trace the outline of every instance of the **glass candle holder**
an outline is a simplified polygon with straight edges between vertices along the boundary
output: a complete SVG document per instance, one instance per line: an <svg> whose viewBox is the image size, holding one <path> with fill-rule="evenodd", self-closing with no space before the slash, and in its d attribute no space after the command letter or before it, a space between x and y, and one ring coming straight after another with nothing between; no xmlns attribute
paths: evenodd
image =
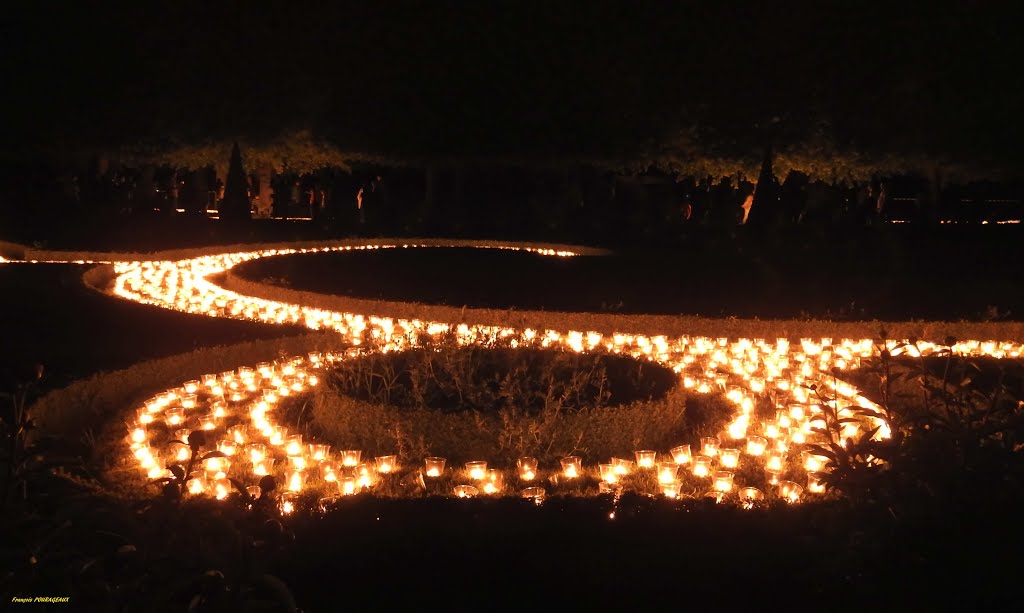
<svg viewBox="0 0 1024 613"><path fill-rule="evenodd" d="M138 424L143 425L148 425L154 421L154 415L148 408L145 407L137 409L136 414L136 420Z"/></svg>
<svg viewBox="0 0 1024 613"><path fill-rule="evenodd" d="M536 487L529 487L521 491L521 496L532 501L539 506L544 500L546 493L544 488Z"/></svg>
<svg viewBox="0 0 1024 613"><path fill-rule="evenodd" d="M733 489L734 473L730 471L716 471L713 475L713 488L717 491L724 492L728 492Z"/></svg>
<svg viewBox="0 0 1024 613"><path fill-rule="evenodd" d="M345 476L338 479L339 494L346 496L354 495L357 491L358 487L357 478L354 476Z"/></svg>
<svg viewBox="0 0 1024 613"><path fill-rule="evenodd" d="M612 458L612 463L615 467L615 471L617 475L622 476L630 474L633 469L633 462L629 460L621 458Z"/></svg>
<svg viewBox="0 0 1024 613"><path fill-rule="evenodd" d="M221 452L230 457L235 455L238 448L238 444L233 440L228 439L224 439L217 442L217 450Z"/></svg>
<svg viewBox="0 0 1024 613"><path fill-rule="evenodd" d="M693 458L693 465L692 472L695 477L705 478L711 475L712 458L705 455L698 455Z"/></svg>
<svg viewBox="0 0 1024 613"><path fill-rule="evenodd" d="M205 468L207 471L218 472L226 472L230 469L231 461L229 458L213 457L205 460Z"/></svg>
<svg viewBox="0 0 1024 613"><path fill-rule="evenodd" d="M266 446L260 443L252 443L247 446L250 460L253 463L260 462L267 458Z"/></svg>
<svg viewBox="0 0 1024 613"><path fill-rule="evenodd" d="M290 456L297 456L301 455L304 449L302 441L302 435L298 434L288 435L284 445L285 453Z"/></svg>
<svg viewBox="0 0 1024 613"><path fill-rule="evenodd" d="M325 444L309 444L309 455L312 460L318 462L322 462L329 459L329 446Z"/></svg>
<svg viewBox="0 0 1024 613"><path fill-rule="evenodd" d="M677 446L671 449L671 454L675 462L681 465L690 463L692 460L690 445L686 444Z"/></svg>
<svg viewBox="0 0 1024 613"><path fill-rule="evenodd" d="M483 483L482 487L484 494L492 495L501 491L502 487L502 474L496 470L489 470L486 478Z"/></svg>
<svg viewBox="0 0 1024 613"><path fill-rule="evenodd" d="M810 451L803 451L801 454L803 468L809 472L820 472L825 466L827 459Z"/></svg>
<svg viewBox="0 0 1024 613"><path fill-rule="evenodd" d="M206 431L210 431L214 430L217 426L216 419L212 415L206 414L208 415L203 415L198 418L199 426L200 429Z"/></svg>
<svg viewBox="0 0 1024 613"><path fill-rule="evenodd" d="M189 394L182 397L181 404L184 409L192 409L196 407L198 402L197 396L194 394Z"/></svg>
<svg viewBox="0 0 1024 613"><path fill-rule="evenodd" d="M780 430L779 425L773 422L766 422L764 425L764 433L766 438L774 440L780 436Z"/></svg>
<svg viewBox="0 0 1024 613"><path fill-rule="evenodd" d="M394 472L397 467L397 456L393 455L386 455L384 456L379 456L375 458L375 466L378 473L383 474L388 474Z"/></svg>
<svg viewBox="0 0 1024 613"><path fill-rule="evenodd" d="M581 462L581 458L577 456L570 456L560 459L562 469L562 474L565 478L572 479L579 477L582 473Z"/></svg>
<svg viewBox="0 0 1024 613"><path fill-rule="evenodd" d="M298 498L298 494L294 492L282 492L279 498L278 505L280 512L284 515L292 514L296 509Z"/></svg>
<svg viewBox="0 0 1024 613"><path fill-rule="evenodd" d="M306 470L308 462L304 456L288 456L288 460L290 468L297 470Z"/></svg>
<svg viewBox="0 0 1024 613"><path fill-rule="evenodd" d="M128 437L131 442L139 444L144 443L147 439L147 430L144 424L133 424L129 429L129 433Z"/></svg>
<svg viewBox="0 0 1024 613"><path fill-rule="evenodd" d="M701 437L701 454L705 456L715 457L718 453L720 442L718 437Z"/></svg>
<svg viewBox="0 0 1024 613"><path fill-rule="evenodd" d="M598 485L599 485L599 494L609 494L618 495L621 491L622 487L621 484L604 481L600 481Z"/></svg>
<svg viewBox="0 0 1024 613"><path fill-rule="evenodd" d="M476 481L481 481L487 476L487 461L472 461L465 464L465 470L470 478Z"/></svg>
<svg viewBox="0 0 1024 613"><path fill-rule="evenodd" d="M285 444L287 437L287 429L282 427L274 427L271 432L269 439L270 444L274 446L280 446Z"/></svg>
<svg viewBox="0 0 1024 613"><path fill-rule="evenodd" d="M176 427L184 424L184 409L179 407L168 409L164 412L164 420L169 427Z"/></svg>
<svg viewBox="0 0 1024 613"><path fill-rule="evenodd" d="M341 456L341 465L347 467L354 467L359 465L361 457L361 450L345 450L340 452Z"/></svg>
<svg viewBox="0 0 1024 613"><path fill-rule="evenodd" d="M297 492L302 490L304 482L304 473L300 470L288 470L285 475L285 486L288 491Z"/></svg>
<svg viewBox="0 0 1024 613"><path fill-rule="evenodd" d="M250 497L255 500L260 498L262 494L261 486L257 485L247 486L246 490Z"/></svg>
<svg viewBox="0 0 1024 613"><path fill-rule="evenodd" d="M199 495L206 493L207 484L204 476L193 476L187 483L187 489L190 494Z"/></svg>
<svg viewBox="0 0 1024 613"><path fill-rule="evenodd" d="M227 437L229 438L239 445L247 443L246 431L244 426L240 425L236 425L227 429Z"/></svg>
<svg viewBox="0 0 1024 613"><path fill-rule="evenodd" d="M459 485L454 488L454 493L456 497L463 498L467 498L474 497L478 495L478 490L476 487L469 485Z"/></svg>
<svg viewBox="0 0 1024 613"><path fill-rule="evenodd" d="M774 486L779 484L781 480L782 470L766 469L766 478L769 484Z"/></svg>
<svg viewBox="0 0 1024 613"><path fill-rule="evenodd" d="M802 403L792 403L787 406L788 415L792 419L799 422L803 421L807 417L809 413L807 405Z"/></svg>
<svg viewBox="0 0 1024 613"><path fill-rule="evenodd" d="M810 472L808 475L807 490L809 493L820 494L825 492L825 487L824 478L826 477L826 473L822 472Z"/></svg>
<svg viewBox="0 0 1024 613"><path fill-rule="evenodd" d="M425 458L425 475L428 477L440 477L444 471L446 460L445 458L435 457Z"/></svg>
<svg viewBox="0 0 1024 613"><path fill-rule="evenodd" d="M742 503L754 503L764 499L764 495L762 491L753 487L746 487L739 490L739 497Z"/></svg>
<svg viewBox="0 0 1024 613"><path fill-rule="evenodd" d="M662 493L666 498L677 499L680 494L681 485L679 481L674 480L672 481L661 484L662 489Z"/></svg>
<svg viewBox="0 0 1024 613"><path fill-rule="evenodd" d="M639 450L635 452L636 464L638 468L654 468L656 463L656 457L657 455L656 451L648 450Z"/></svg>
<svg viewBox="0 0 1024 613"><path fill-rule="evenodd" d="M767 447L767 439L759 436L752 436L747 439L746 454L756 457L762 456L765 452Z"/></svg>
<svg viewBox="0 0 1024 613"><path fill-rule="evenodd" d="M325 462L320 465L320 471L322 479L326 482L333 483L337 481L338 479L335 465L331 463Z"/></svg>
<svg viewBox="0 0 1024 613"><path fill-rule="evenodd" d="M772 454L768 456L766 463L766 469L774 471L782 471L784 466L784 462L782 456L776 453L772 453Z"/></svg>
<svg viewBox="0 0 1024 613"><path fill-rule="evenodd" d="M657 465L657 476L660 484L675 483L679 465L674 462L659 462Z"/></svg>
<svg viewBox="0 0 1024 613"><path fill-rule="evenodd" d="M226 478L219 478L213 483L212 492L211 492L217 500L223 500L231 493L231 482Z"/></svg>
<svg viewBox="0 0 1024 613"><path fill-rule="evenodd" d="M794 503L799 500L803 492L803 488L795 482L783 480L779 482L778 486L779 490L779 495L785 500L790 503Z"/></svg>
<svg viewBox="0 0 1024 613"><path fill-rule="evenodd" d="M734 469L738 467L740 453L739 449L729 448L724 448L720 450L719 457L719 461L722 467L730 469Z"/></svg>
<svg viewBox="0 0 1024 613"><path fill-rule="evenodd" d="M619 477L615 471L615 464L600 464L599 467L600 475L602 482L609 483L618 483Z"/></svg>
<svg viewBox="0 0 1024 613"><path fill-rule="evenodd" d="M159 479L169 474L169 471L165 469L166 464L162 459L156 458L151 466L147 469L147 476L151 479Z"/></svg>
<svg viewBox="0 0 1024 613"><path fill-rule="evenodd" d="M355 475L357 482L357 487L363 489L372 487L374 480L374 469L370 464L366 463L358 465L355 471Z"/></svg>
<svg viewBox="0 0 1024 613"><path fill-rule="evenodd" d="M257 476L265 476L273 473L275 458L269 457L257 462L253 462L253 474Z"/></svg>
<svg viewBox="0 0 1024 613"><path fill-rule="evenodd" d="M517 461L517 466L519 479L523 481L531 481L537 476L538 462L537 458L531 457L520 457Z"/></svg>

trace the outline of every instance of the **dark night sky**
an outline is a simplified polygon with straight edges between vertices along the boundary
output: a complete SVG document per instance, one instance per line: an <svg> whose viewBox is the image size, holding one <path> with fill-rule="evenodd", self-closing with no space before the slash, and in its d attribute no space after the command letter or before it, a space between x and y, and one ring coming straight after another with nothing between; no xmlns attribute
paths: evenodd
<svg viewBox="0 0 1024 613"><path fill-rule="evenodd" d="M968 157L1019 160L1021 89L1019 12L1011 3L984 3L985 9L932 7L927 14L888 4L843 3L823 11L816 3L760 3L740 8L717 2L647 3L628 2L528 3L339 2L316 8L297 8L288 2L264 9L247 2L205 3L186 1L139 5L116 11L78 4L23 3L5 13L2 57L8 122L0 129L5 146L66 141L98 145L171 137L186 139L271 135L290 128L307 128L349 150L399 154L541 155L622 153L694 126L718 144L763 142L771 118L780 117L770 139L798 139L824 120L835 141L869 150L949 152Z"/></svg>

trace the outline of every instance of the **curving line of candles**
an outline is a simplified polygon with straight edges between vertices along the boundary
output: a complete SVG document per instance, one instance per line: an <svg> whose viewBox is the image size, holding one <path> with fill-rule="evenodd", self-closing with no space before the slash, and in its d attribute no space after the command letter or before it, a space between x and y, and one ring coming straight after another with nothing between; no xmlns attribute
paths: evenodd
<svg viewBox="0 0 1024 613"><path fill-rule="evenodd" d="M549 348L578 352L605 352L653 361L673 369L686 389L699 394L722 393L736 409L720 435L701 439L696 455L687 444L676 447L660 459L656 451L636 450L633 460L615 459L597 467L600 492L616 492L619 479L633 470L653 471L665 497L678 497L682 492L679 470L710 486L709 494L718 499L734 494L747 503L765 497L762 491L734 482L740 463L759 462L769 483L784 500L797 501L803 494L823 492L822 477L829 469L825 460L804 447L821 439L816 431L823 426L823 403L829 403L843 421L842 439L855 438L875 428L874 439L889 438L885 422L856 412L857 408L879 409L850 384L827 373L857 369L863 359L876 356L880 348L870 339L740 339L654 336L523 329L368 316L272 301L228 291L206 279L248 260L286 254L418 246L410 244L386 243L374 245L268 250L206 256L178 261L116 262L114 293L127 299L189 313L334 330L354 346L347 352L291 358L206 376L152 398L138 409L128 437L132 455L149 477L166 475L166 460L180 460L188 450L178 449L170 459L150 447L152 425L159 422L176 431L199 428L213 432L218 448L229 457L207 460L203 473L190 480L189 491L224 498L229 492L228 476L279 474L291 495L315 484L335 484L341 496L372 487L379 476L397 471L399 458L385 455L366 462L358 451L334 452L323 444L306 441L274 422L274 408L283 396L303 393L317 383L317 369L359 354L361 344L383 352L410 349L451 333L460 345ZM467 464L464 472L470 482L457 486L453 494L461 497L505 492L509 487L501 471L489 469L483 460ZM958 341L950 350L966 356L1020 357L1024 347L1018 342ZM531 484L541 473L534 458L520 458L514 475L526 488L519 493L538 502L544 499L544 489ZM929 355L942 348L926 341L910 345L887 340L890 354ZM579 457L563 458L558 476L569 481L584 475ZM474 245L483 248L514 249L567 258L575 252L502 245ZM445 473L444 458L426 458L420 471L429 479ZM806 486L784 478L788 466L798 465L806 471ZM761 419L755 409L763 402L774 404L774 417ZM821 397L808 389L812 384L826 391Z"/></svg>

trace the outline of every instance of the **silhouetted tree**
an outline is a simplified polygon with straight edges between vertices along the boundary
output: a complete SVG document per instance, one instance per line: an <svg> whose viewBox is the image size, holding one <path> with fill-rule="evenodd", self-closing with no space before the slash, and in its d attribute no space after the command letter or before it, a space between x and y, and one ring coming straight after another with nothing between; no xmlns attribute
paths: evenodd
<svg viewBox="0 0 1024 613"><path fill-rule="evenodd" d="M243 167L239 146L236 141L232 148L223 202L220 207L220 218L228 220L251 220L251 215L250 203L248 194L246 177Z"/></svg>

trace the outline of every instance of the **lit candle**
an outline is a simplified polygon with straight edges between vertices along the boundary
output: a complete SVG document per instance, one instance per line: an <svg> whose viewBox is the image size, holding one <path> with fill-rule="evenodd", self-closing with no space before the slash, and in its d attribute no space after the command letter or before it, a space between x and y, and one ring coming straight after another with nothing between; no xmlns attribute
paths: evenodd
<svg viewBox="0 0 1024 613"><path fill-rule="evenodd" d="M633 462L625 459L612 457L612 463L615 467L615 471L617 475L622 476L629 474L632 470L633 466Z"/></svg>
<svg viewBox="0 0 1024 613"><path fill-rule="evenodd" d="M560 460L563 476L569 479L577 478L581 473L581 458L577 456L568 456Z"/></svg>
<svg viewBox="0 0 1024 613"><path fill-rule="evenodd" d="M232 440L220 440L217 444L217 450L223 453L228 456L234 456L237 450L237 444Z"/></svg>
<svg viewBox="0 0 1024 613"><path fill-rule="evenodd" d="M181 401L182 407L185 409L191 409L197 407L197 396L194 394L190 394L183 397Z"/></svg>
<svg viewBox="0 0 1024 613"><path fill-rule="evenodd" d="M802 451L803 468L809 472L819 472L824 468L826 459L822 456L815 454L810 451Z"/></svg>
<svg viewBox="0 0 1024 613"><path fill-rule="evenodd" d="M240 425L237 425L227 429L227 433L228 437L235 441L238 445L245 444L247 441L245 427Z"/></svg>
<svg viewBox="0 0 1024 613"><path fill-rule="evenodd" d="M368 488L373 485L373 468L368 464L363 463L359 465L356 469L357 486L362 489Z"/></svg>
<svg viewBox="0 0 1024 613"><path fill-rule="evenodd" d="M361 455L361 450L345 450L341 452L342 465L346 467L355 467L360 463Z"/></svg>
<svg viewBox="0 0 1024 613"><path fill-rule="evenodd" d="M487 477L483 485L483 491L488 495L498 493L501 489L502 483L501 472L494 470L489 470L487 476Z"/></svg>
<svg viewBox="0 0 1024 613"><path fill-rule="evenodd" d="M283 492L280 497L279 502L279 507L282 514L287 515L292 513L295 511L298 498L298 494L294 492Z"/></svg>
<svg viewBox="0 0 1024 613"><path fill-rule="evenodd" d="M305 456L288 456L289 465L292 469L297 470L305 470L307 467L307 462Z"/></svg>
<svg viewBox="0 0 1024 613"><path fill-rule="evenodd" d="M224 500L229 494L231 490L231 482L226 478L221 477L215 481L213 487L213 493L217 500Z"/></svg>
<svg viewBox="0 0 1024 613"><path fill-rule="evenodd" d="M636 464L638 468L654 468L656 461L656 451L648 450L639 450L635 452Z"/></svg>
<svg viewBox="0 0 1024 613"><path fill-rule="evenodd" d="M720 456L719 460L723 468L735 469L738 465L740 451L738 449L728 448L724 448L720 450Z"/></svg>
<svg viewBox="0 0 1024 613"><path fill-rule="evenodd" d="M675 462L681 465L690 463L692 459L690 445L686 444L687 445L680 445L671 449L671 454Z"/></svg>
<svg viewBox="0 0 1024 613"><path fill-rule="evenodd" d="M298 434L294 434L287 437L284 445L286 454L290 456L297 456L301 454L303 450L302 435Z"/></svg>
<svg viewBox="0 0 1024 613"><path fill-rule="evenodd" d="M247 486L246 490L250 497L254 499L258 499L261 497L262 491L259 485Z"/></svg>
<svg viewBox="0 0 1024 613"><path fill-rule="evenodd" d="M529 487L522 490L521 495L524 498L531 500L536 504L539 505L543 502L546 493L544 489L539 487Z"/></svg>
<svg viewBox="0 0 1024 613"><path fill-rule="evenodd" d="M310 444L309 447L310 455L311 459L317 462L323 462L329 458L329 446L325 444Z"/></svg>
<svg viewBox="0 0 1024 613"><path fill-rule="evenodd" d="M702 437L701 439L702 455L713 457L717 455L718 453L720 442L717 437Z"/></svg>
<svg viewBox="0 0 1024 613"><path fill-rule="evenodd" d="M253 463L253 473L257 476L265 476L271 473L276 458L266 458L264 459Z"/></svg>
<svg viewBox="0 0 1024 613"><path fill-rule="evenodd" d="M197 476L190 479L187 484L187 488L190 494L197 495L203 494L206 489L206 481L204 477L200 476Z"/></svg>
<svg viewBox="0 0 1024 613"><path fill-rule="evenodd" d="M783 460L782 456L774 453L769 456L766 463L766 467L768 470L781 471L783 470Z"/></svg>
<svg viewBox="0 0 1024 613"><path fill-rule="evenodd" d="M168 426L181 426L184 422L184 409L180 408L173 408L165 411L164 416L166 422Z"/></svg>
<svg viewBox="0 0 1024 613"><path fill-rule="evenodd" d="M681 484L675 480L671 481L662 483L662 493L666 498L675 499L679 497Z"/></svg>
<svg viewBox="0 0 1024 613"><path fill-rule="evenodd" d="M808 480L807 491L811 493L825 493L825 486L824 479L827 473L819 472L810 472L808 475Z"/></svg>
<svg viewBox="0 0 1024 613"><path fill-rule="evenodd" d="M465 470L471 479L478 481L483 480L487 474L487 461L472 461L465 464Z"/></svg>
<svg viewBox="0 0 1024 613"><path fill-rule="evenodd" d="M765 452L767 445L767 438L756 436L750 436L747 441L746 453L754 457L762 456Z"/></svg>
<svg viewBox="0 0 1024 613"><path fill-rule="evenodd" d="M739 492L739 497L742 503L743 508L748 509L753 508L756 502L763 500L764 494L759 489L751 487L741 488Z"/></svg>
<svg viewBox="0 0 1024 613"><path fill-rule="evenodd" d="M731 491L733 487L734 477L734 473L729 471L716 471L713 476L714 479L713 486L716 491L725 492Z"/></svg>
<svg viewBox="0 0 1024 613"><path fill-rule="evenodd" d="M459 485L454 488L454 492L457 497L462 498L467 498L476 496L478 494L478 490L476 487L468 485Z"/></svg>
<svg viewBox="0 0 1024 613"><path fill-rule="evenodd" d="M712 458L704 455L698 455L693 458L693 467L692 471L695 476L703 478L709 476L711 471Z"/></svg>
<svg viewBox="0 0 1024 613"><path fill-rule="evenodd" d="M299 470L291 470L286 472L286 487L288 491L297 492L301 491L303 486L303 473Z"/></svg>
<svg viewBox="0 0 1024 613"><path fill-rule="evenodd" d="M446 458L434 457L429 457L425 459L425 473L427 477L439 477L443 473L446 461Z"/></svg>
<svg viewBox="0 0 1024 613"><path fill-rule="evenodd" d="M133 426L130 430L129 436L130 440L134 443L142 443L146 441L147 435L146 429L142 424Z"/></svg>
<svg viewBox="0 0 1024 613"><path fill-rule="evenodd" d="M679 465L673 462L661 462L657 464L658 483L665 484L675 482Z"/></svg>
<svg viewBox="0 0 1024 613"><path fill-rule="evenodd" d="M621 491L621 484L617 483L611 483L606 481L602 481L598 483L599 487L599 494L612 494L617 496Z"/></svg>
<svg viewBox="0 0 1024 613"><path fill-rule="evenodd" d="M152 412L148 408L144 407L136 410L136 419L139 425L147 425L155 420Z"/></svg>
<svg viewBox="0 0 1024 613"><path fill-rule="evenodd" d="M618 483L618 476L615 470L615 464L600 464L599 467L600 475L602 482L611 483Z"/></svg>
<svg viewBox="0 0 1024 613"><path fill-rule="evenodd" d="M397 456L393 455L388 455L384 456L379 456L375 458L376 471L381 474L388 474L394 471L397 465Z"/></svg>
<svg viewBox="0 0 1024 613"><path fill-rule="evenodd" d="M536 476L538 466L538 462L537 458L531 457L520 457L517 461L518 474L521 481L532 481Z"/></svg>
<svg viewBox="0 0 1024 613"><path fill-rule="evenodd" d="M338 479L338 486L340 494L347 496L354 495L357 491L357 486L358 486L356 477L352 476L346 476Z"/></svg>
<svg viewBox="0 0 1024 613"><path fill-rule="evenodd" d="M251 462L255 464L262 461L266 458L266 449L265 445L256 443L248 445L249 454Z"/></svg>
<svg viewBox="0 0 1024 613"><path fill-rule="evenodd" d="M770 485L777 485L780 483L782 472L781 470L766 469L766 477Z"/></svg>
<svg viewBox="0 0 1024 613"><path fill-rule="evenodd" d="M803 489L801 486L791 481L780 481L778 485L779 489L779 495L788 502L792 503L796 502L800 499Z"/></svg>
<svg viewBox="0 0 1024 613"><path fill-rule="evenodd" d="M334 464L328 463L323 463L320 467L321 475L324 481L329 483L337 481L337 476Z"/></svg>

